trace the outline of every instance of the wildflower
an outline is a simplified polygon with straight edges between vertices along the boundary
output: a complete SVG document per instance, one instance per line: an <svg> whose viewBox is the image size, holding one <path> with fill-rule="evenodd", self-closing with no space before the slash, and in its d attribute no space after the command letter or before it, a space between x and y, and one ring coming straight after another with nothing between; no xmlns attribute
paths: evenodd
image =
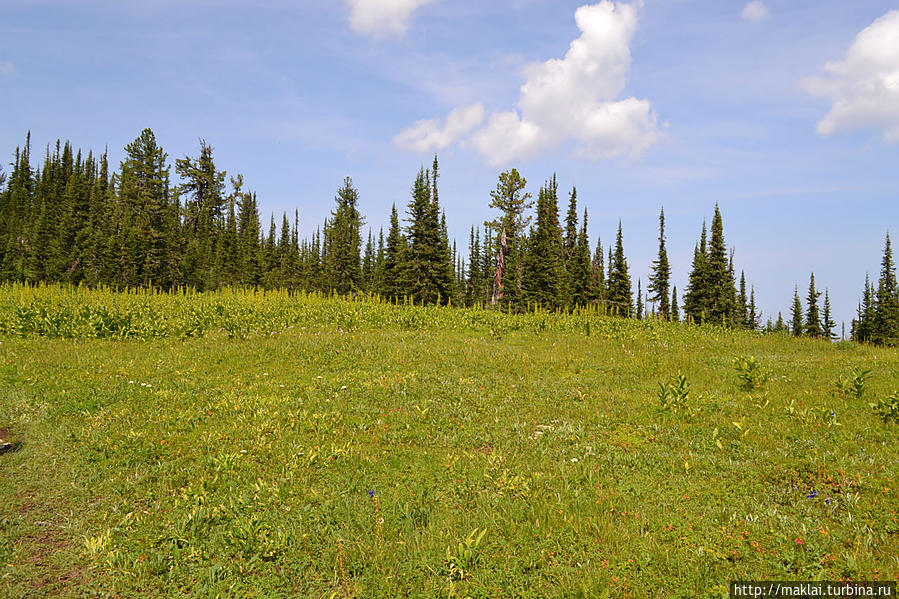
<svg viewBox="0 0 899 599"><path fill-rule="evenodd" d="M372 498L374 497L375 493L373 489L369 489L368 492L369 497Z"/></svg>
<svg viewBox="0 0 899 599"><path fill-rule="evenodd" d="M830 414L831 417L834 417L835 416L835 412L833 411L831 411Z"/></svg>
<svg viewBox="0 0 899 599"><path fill-rule="evenodd" d="M804 545L804 543L798 536L795 540L795 543L798 545Z"/></svg>
<svg viewBox="0 0 899 599"><path fill-rule="evenodd" d="M817 491L813 490L812 492L807 495L807 498L816 498L818 495Z"/></svg>
<svg viewBox="0 0 899 599"><path fill-rule="evenodd" d="M831 506L832 501L830 497L827 497L825 500L825 504L829 506L830 504Z"/></svg>

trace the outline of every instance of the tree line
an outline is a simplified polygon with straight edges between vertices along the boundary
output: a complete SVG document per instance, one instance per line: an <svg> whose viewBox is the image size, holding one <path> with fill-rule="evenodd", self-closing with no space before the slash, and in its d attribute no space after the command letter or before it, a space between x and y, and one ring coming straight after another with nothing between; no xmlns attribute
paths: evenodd
<svg viewBox="0 0 899 599"><path fill-rule="evenodd" d="M753 289L742 270L737 278L733 254L725 242L722 214L716 204L710 229L703 223L682 301L672 283L667 253L664 209L659 214L658 253L645 286L638 279L635 297L620 222L614 242L605 249L599 237L592 245L587 233L588 211L579 205L576 187L569 191L564 219L560 217L559 186L555 175L543 182L535 199L526 190L527 182L515 168L501 173L488 202L496 217L471 228L466 256L448 236L445 213L439 203L439 165L436 155L431 166L418 169L403 214L393 205L387 232L367 230L359 206L359 193L348 176L337 191L332 212L308 239L299 239L298 212L276 221L273 214L266 231L262 225L256 193L246 190L242 175L230 176L215 165L212 147L201 139L198 155L174 160L176 183L172 181L171 163L149 128L126 147L119 169L111 171L106 153L84 155L67 142L48 147L40 165L32 165L30 134L15 154L8 177L0 171L0 281L57 282L94 286L216 289L225 286L251 286L343 294L370 293L398 302L496 306L504 310L564 309L593 304L609 313L634 318L653 317L829 338L836 337L827 288L821 309L813 273L804 307L796 286L789 324L780 315L762 324ZM877 288L868 280L849 334L858 341L893 345L899 337L899 295L888 234Z"/></svg>

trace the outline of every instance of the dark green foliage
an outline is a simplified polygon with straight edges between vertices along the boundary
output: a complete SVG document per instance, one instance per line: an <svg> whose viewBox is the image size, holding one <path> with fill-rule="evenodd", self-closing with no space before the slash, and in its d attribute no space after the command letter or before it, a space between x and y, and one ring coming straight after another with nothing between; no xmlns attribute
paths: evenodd
<svg viewBox="0 0 899 599"><path fill-rule="evenodd" d="M665 224L664 209L661 209L659 219L659 244L658 255L652 266L648 287L648 299L657 303L659 316L666 321L670 316L670 307L669 300L671 271L667 255L665 233Z"/></svg>
<svg viewBox="0 0 899 599"><path fill-rule="evenodd" d="M798 285L794 289L793 303L791 309L791 321L790 330L793 336L798 336L804 332L803 315L803 310L802 305L798 291Z"/></svg>
<svg viewBox="0 0 899 599"><path fill-rule="evenodd" d="M568 302L567 275L565 268L565 251L559 222L555 176L552 181L541 187L538 195L536 224L528 239L527 251L524 257L524 270L522 285L526 301L553 309L566 306Z"/></svg>
<svg viewBox="0 0 899 599"><path fill-rule="evenodd" d="M591 289L590 294L592 298L602 303L605 299L606 289L604 257L601 240L598 236L596 247L591 260Z"/></svg>
<svg viewBox="0 0 899 599"><path fill-rule="evenodd" d="M609 260L609 273L608 277L606 301L612 311L625 316L631 316L633 309L633 299L631 283L627 261L624 254L621 220L619 223L615 249Z"/></svg>
<svg viewBox="0 0 899 599"><path fill-rule="evenodd" d="M532 207L531 194L525 191L527 182L515 168L500 174L496 189L490 192L491 199L489 207L500 211L499 217L484 223L491 231L491 242L484 245L485 253L488 257L489 271L487 278L491 282L495 277L496 259L500 250L503 232L506 238L505 265L502 282L503 292L503 303L507 304L517 302L520 298L522 262L522 249L524 232L531 220L531 216L525 216L525 211Z"/></svg>
<svg viewBox="0 0 899 599"><path fill-rule="evenodd" d="M572 302L576 305L585 305L596 298L591 261L591 256L587 231L588 219L586 206L583 215L583 219L572 258L570 262L569 271L571 286Z"/></svg>
<svg viewBox="0 0 899 599"><path fill-rule="evenodd" d="M670 316L670 320L674 322L680 322L680 317L678 305L677 291L676 286L672 286L672 292L670 308L671 308Z"/></svg>
<svg viewBox="0 0 899 599"><path fill-rule="evenodd" d="M418 303L445 303L452 297L454 289L452 257L436 194L436 179L432 182L431 173L421 168L412 187L411 197L407 210L407 227L408 249L406 263L408 282L408 295Z"/></svg>
<svg viewBox="0 0 899 599"><path fill-rule="evenodd" d="M886 237L881 267L881 272L874 300L873 318L870 323L870 339L874 344L891 345L899 345L899 287L897 283L896 271L889 234Z"/></svg>
<svg viewBox="0 0 899 599"><path fill-rule="evenodd" d="M688 291L685 297L684 312L697 323L709 322L731 326L743 324L745 312L739 309L732 260L728 258L723 231L723 219L716 203L711 230L711 237L707 240L706 227L704 223L700 243L694 250L693 268L690 274Z"/></svg>
<svg viewBox="0 0 899 599"><path fill-rule="evenodd" d="M359 290L362 282L360 258L362 218L358 209L359 195L350 178L346 176L343 186L339 189L335 198L336 205L324 228L325 260L329 289L341 294L345 294Z"/></svg>
<svg viewBox="0 0 899 599"><path fill-rule="evenodd" d="M814 273L811 274L808 294L806 300L807 305L804 331L806 335L813 337L819 337L822 333L822 329L820 317L820 312L818 306L818 299L821 293L816 290L815 285Z"/></svg>
<svg viewBox="0 0 899 599"><path fill-rule="evenodd" d="M829 296L829 289L825 287L824 301L822 315L821 328L822 334L826 339L831 340L837 338L834 329L836 323L833 321L832 314L831 304Z"/></svg>

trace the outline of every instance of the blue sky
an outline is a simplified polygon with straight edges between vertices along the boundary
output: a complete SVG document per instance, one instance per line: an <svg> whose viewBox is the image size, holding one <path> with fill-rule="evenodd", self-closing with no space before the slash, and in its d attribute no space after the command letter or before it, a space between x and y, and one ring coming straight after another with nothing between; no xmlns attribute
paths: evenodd
<svg viewBox="0 0 899 599"><path fill-rule="evenodd" d="M0 149L7 164L29 129L38 149L62 137L87 150L108 147L114 163L143 127L151 127L172 159L197 152L200 137L213 144L218 167L242 175L258 194L264 215L299 209L302 233L307 234L325 218L344 176L353 176L370 226L384 225L392 202L405 207L418 166L440 153L441 193L451 233L465 248L470 225L491 217L487 204L499 172L514 165L528 180L532 193L555 172L566 195L573 184L590 211L590 238L611 241L620 218L633 277L645 280L655 253L658 209L665 205L675 284L683 291L701 223L719 202L738 269L745 269L765 316L787 311L795 283L804 294L810 272L830 291L838 321L852 319L866 270L877 276L884 235L899 223L899 8L889 2L653 0L589 4L559 0L305 0L260 0L250 5L229 0L156 0L151 3L38 0L6 6L0 19Z"/></svg>

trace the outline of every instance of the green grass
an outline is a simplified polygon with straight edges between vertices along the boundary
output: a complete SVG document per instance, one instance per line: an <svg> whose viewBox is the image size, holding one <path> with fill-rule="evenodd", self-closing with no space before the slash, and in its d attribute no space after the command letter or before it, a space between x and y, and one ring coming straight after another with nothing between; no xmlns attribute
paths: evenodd
<svg viewBox="0 0 899 599"><path fill-rule="evenodd" d="M15 448L0 454L0 596L216 597L596 597L722 597L733 579L898 579L899 575L898 423L882 419L870 404L899 390L899 355L896 350L602 317L597 313L516 315L355 302L285 294L129 295L56 288L0 288L0 426ZM860 397L833 384L852 375L871 368ZM754 357L766 379L741 380L740 357ZM676 410L662 408L660 384L678 398Z"/></svg>

